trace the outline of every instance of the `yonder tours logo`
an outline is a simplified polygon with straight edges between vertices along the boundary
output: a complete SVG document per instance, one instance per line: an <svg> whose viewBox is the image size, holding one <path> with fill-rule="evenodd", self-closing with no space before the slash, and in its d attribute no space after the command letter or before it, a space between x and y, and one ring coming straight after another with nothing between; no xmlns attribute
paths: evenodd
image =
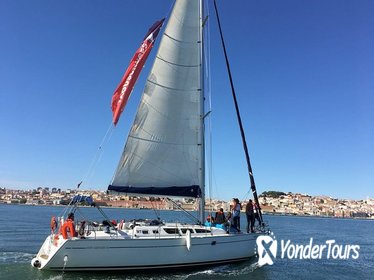
<svg viewBox="0 0 374 280"><path fill-rule="evenodd" d="M313 238L310 238L308 243L303 244L294 243L290 240L285 241L280 239L280 253L279 257L282 259L301 259L299 260L308 259L338 259L342 260L353 259L357 259L359 256L360 245L338 244L334 239L328 240L321 244L316 244ZM260 267L266 264L272 265L277 257L278 243L273 233L269 235L259 235L256 240L258 257L259 255L258 266Z"/></svg>
<svg viewBox="0 0 374 280"><path fill-rule="evenodd" d="M277 241L274 236L272 232L271 235L262 235L257 237L256 241L259 258L258 264L260 267L266 264L271 265L273 264L273 259L277 258L276 257L277 251Z"/></svg>

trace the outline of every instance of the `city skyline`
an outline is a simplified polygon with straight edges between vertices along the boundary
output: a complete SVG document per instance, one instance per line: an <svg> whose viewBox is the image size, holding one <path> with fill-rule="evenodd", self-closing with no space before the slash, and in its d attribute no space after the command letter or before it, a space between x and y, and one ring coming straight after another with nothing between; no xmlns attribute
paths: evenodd
<svg viewBox="0 0 374 280"><path fill-rule="evenodd" d="M45 186L39 186L31 188L27 187L13 188L8 188L4 186L0 185L0 190L19 191L34 191L47 190L53 192L53 191L60 192L68 192L68 193L72 192L76 193L97 192L106 192L106 189L97 189L89 187L82 189L74 187L70 188L51 187ZM337 197L321 193L322 194L313 194L306 192L293 192L285 190L269 189L257 194L259 195L259 197L263 196L270 192L279 192L284 193L285 197L289 194L296 195L303 195L317 197L328 197L332 199L345 200L354 200L358 201L368 199L374 199L374 197L367 196L365 197L355 199L347 197ZM131 197L143 197L148 199L154 196L143 196L124 194L122 195L118 195L116 196ZM229 198L206 197L206 201L211 199L216 200L225 200L229 201L233 198L227 197ZM244 200L253 199L250 194L247 193L243 198Z"/></svg>
<svg viewBox="0 0 374 280"><path fill-rule="evenodd" d="M179 199L172 202L170 199L160 198L128 196L114 195L108 194L103 191L82 191L77 192L73 190L62 191L59 189L54 188L50 190L46 188L40 188L31 191L15 190L5 190L0 187L0 203L26 205L37 205L58 206L67 205L77 197L81 197L90 196L97 206L121 208L153 209L164 210L183 209L187 211L198 211L200 203L198 199ZM358 200L340 199L324 196L312 196L308 194L290 193L284 193L275 191L271 191L263 194L259 197L259 203L264 214L296 215L309 216L337 217L342 218L374 218L374 199ZM230 211L231 200L206 199L205 204L205 211L212 213L223 207L224 211ZM246 206L248 199L241 201L241 211L245 212Z"/></svg>
<svg viewBox="0 0 374 280"><path fill-rule="evenodd" d="M218 1L223 28L249 147L258 193L270 190L305 193L343 198L362 199L374 196L374 110L374 82L371 75L374 71L374 19L371 14L374 7L373 1L320 1L271 1L266 3L247 1L240 2L240 9L228 1ZM148 60L119 123L106 144L92 175L86 176L111 121L110 101L114 90L145 33L153 22L167 15L173 1L106 2L94 1L77 3L73 1L55 2L17 0L5 0L0 2L0 33L2 37L0 48L0 187L57 187L74 189L81 180L86 178L82 187L105 190L115 170L159 42L159 38ZM215 20L211 11L209 22L211 34L212 119L213 181L211 188L212 197L220 198L243 197L250 188L239 132L237 126Z"/></svg>

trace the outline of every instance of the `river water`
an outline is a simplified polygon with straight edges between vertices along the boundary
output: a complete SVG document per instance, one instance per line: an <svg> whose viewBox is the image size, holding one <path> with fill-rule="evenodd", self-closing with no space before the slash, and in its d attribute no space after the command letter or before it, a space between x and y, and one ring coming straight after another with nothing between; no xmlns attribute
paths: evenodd
<svg viewBox="0 0 374 280"><path fill-rule="evenodd" d="M258 258L256 257L242 263L209 267L204 267L192 270L149 273L134 272L98 273L56 272L40 271L30 266L30 261L38 251L45 238L49 233L49 224L51 216L58 216L64 208L58 207L15 205L0 205L0 279L95 279L99 280L106 279L153 279L157 280L164 279L205 279L272 279L276 280L289 279L374 279L374 220L335 219L331 218L303 217L277 216L264 216L272 231L278 243L278 252L273 260L273 265L258 266ZM353 251L350 252L349 258L341 259L333 259L333 249L327 259L327 248L323 253L321 259L287 258L292 255L292 251L284 251L283 259L281 255L282 249L288 241L291 246L310 244L312 238L312 245L326 245L327 240L334 240L334 245L340 246L344 252L345 246L359 245L359 250L355 260ZM108 208L104 212L112 219L155 218L155 212L151 210L144 210ZM190 220L182 212L160 211L161 220L169 221L189 222ZM82 214L98 220L102 219L97 210L92 208L82 208ZM246 226L245 216L242 216L241 221L242 228ZM339 252L338 247L335 253Z"/></svg>

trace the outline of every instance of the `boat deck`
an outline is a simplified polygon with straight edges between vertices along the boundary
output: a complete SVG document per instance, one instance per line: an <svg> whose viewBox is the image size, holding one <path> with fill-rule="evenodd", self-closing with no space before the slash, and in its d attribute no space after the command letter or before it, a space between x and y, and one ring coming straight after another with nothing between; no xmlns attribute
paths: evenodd
<svg viewBox="0 0 374 280"><path fill-rule="evenodd" d="M221 236L229 234L225 230L214 227L208 227L200 225L195 225L176 223L161 223L157 225L152 225L148 222L129 222L127 223L121 224L115 229L109 226L100 225L96 227L86 227L83 234L73 239L77 239L81 238L86 239L141 239L178 238L185 237L189 230L191 237ZM77 231L79 231L79 224L77 227Z"/></svg>

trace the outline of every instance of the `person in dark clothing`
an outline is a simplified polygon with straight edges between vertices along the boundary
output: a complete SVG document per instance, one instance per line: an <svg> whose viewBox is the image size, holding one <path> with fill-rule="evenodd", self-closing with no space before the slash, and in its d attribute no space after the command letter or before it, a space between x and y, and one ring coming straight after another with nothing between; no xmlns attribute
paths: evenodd
<svg viewBox="0 0 374 280"><path fill-rule="evenodd" d="M253 207L253 203L251 199L250 199L246 206L246 210L247 224L247 232L248 234L250 229L250 232L254 232L254 224L255 220Z"/></svg>
<svg viewBox="0 0 374 280"><path fill-rule="evenodd" d="M220 208L219 211L217 211L215 215L215 219L214 219L216 224L224 224L226 220L223 210L223 208Z"/></svg>
<svg viewBox="0 0 374 280"><path fill-rule="evenodd" d="M227 212L225 225L226 229L226 232L229 233L231 232L232 220L231 212Z"/></svg>

